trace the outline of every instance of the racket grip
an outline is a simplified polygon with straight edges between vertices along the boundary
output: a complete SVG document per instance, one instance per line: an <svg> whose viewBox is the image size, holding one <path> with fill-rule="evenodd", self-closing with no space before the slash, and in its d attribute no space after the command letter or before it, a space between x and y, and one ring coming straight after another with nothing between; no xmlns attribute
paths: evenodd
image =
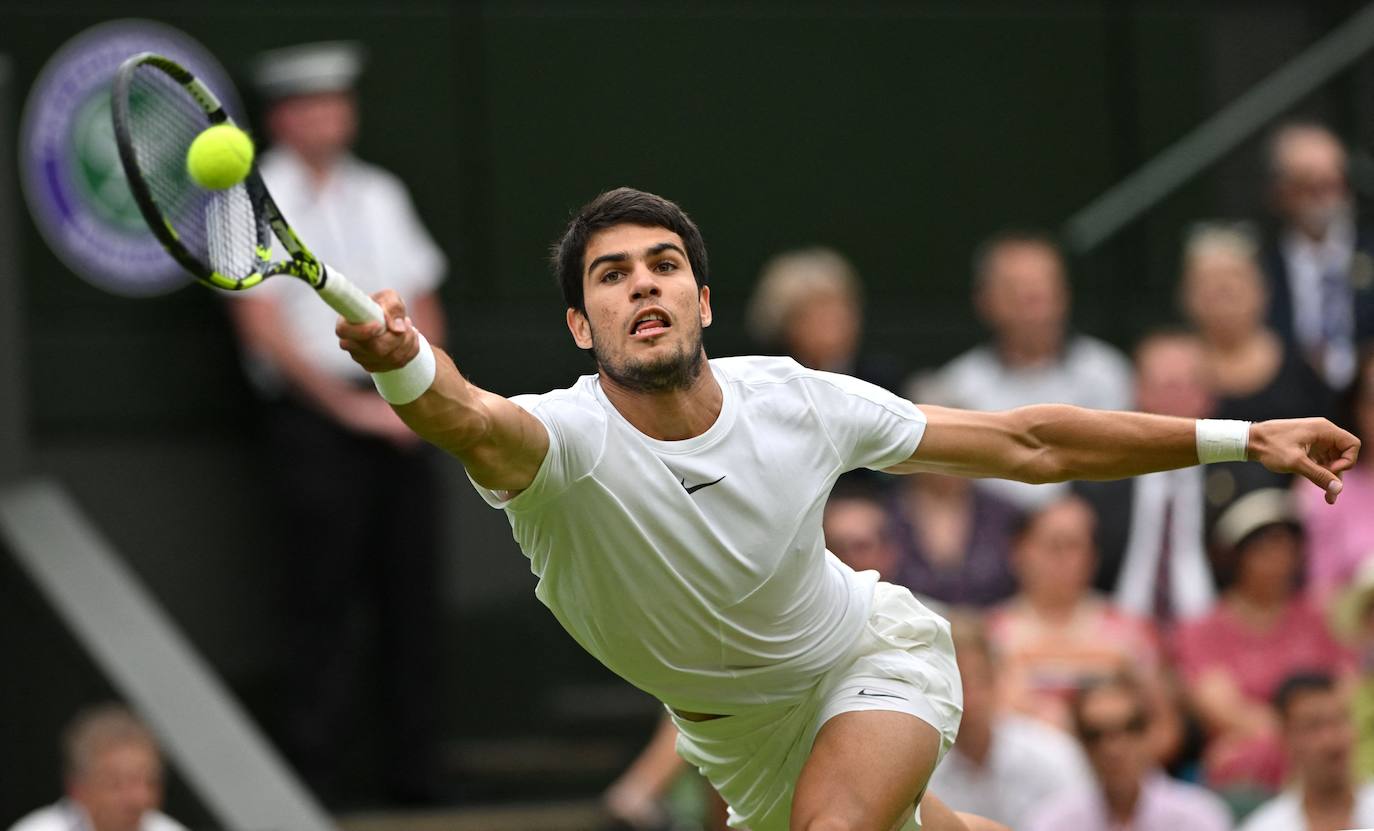
<svg viewBox="0 0 1374 831"><path fill-rule="evenodd" d="M335 269L324 267L324 277L317 290L322 299L351 323L361 323L370 321L385 322L383 310L378 304Z"/></svg>

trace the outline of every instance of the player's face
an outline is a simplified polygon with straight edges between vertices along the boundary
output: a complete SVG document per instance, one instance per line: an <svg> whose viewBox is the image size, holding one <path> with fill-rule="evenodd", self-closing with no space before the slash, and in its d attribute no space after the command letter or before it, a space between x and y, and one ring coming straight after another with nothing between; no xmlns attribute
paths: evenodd
<svg viewBox="0 0 1374 831"><path fill-rule="evenodd" d="M138 831L145 813L158 807L161 801L161 766L155 750L140 742L129 742L104 749L96 754L85 771L70 786L71 795L90 815L96 828L112 831Z"/></svg>
<svg viewBox="0 0 1374 831"><path fill-rule="evenodd" d="M585 314L570 308L567 313L567 323L579 348L591 349L602 375L626 389L645 392L663 392L689 388L706 366L701 331L712 322L708 287L698 287L681 237L665 228L636 225L617 225L597 232L589 240L585 251L583 281Z"/></svg>

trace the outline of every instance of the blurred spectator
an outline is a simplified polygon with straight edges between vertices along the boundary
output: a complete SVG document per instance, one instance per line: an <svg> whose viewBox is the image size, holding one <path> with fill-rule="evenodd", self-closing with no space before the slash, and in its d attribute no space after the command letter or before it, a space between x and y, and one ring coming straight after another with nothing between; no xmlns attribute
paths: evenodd
<svg viewBox="0 0 1374 831"><path fill-rule="evenodd" d="M1330 615L1333 631L1355 650L1358 661L1358 678L1354 688L1353 709L1357 740L1355 756L1355 772L1360 779L1374 778L1374 551L1371 551L1350 584L1335 598L1331 606Z"/></svg>
<svg viewBox="0 0 1374 831"><path fill-rule="evenodd" d="M1210 384L1218 398L1215 417L1255 421L1331 414L1331 391L1309 366L1264 323L1268 294L1256 260L1256 243L1247 232L1235 226L1203 225L1193 231L1185 243L1181 297L1184 312L1203 340Z"/></svg>
<svg viewBox="0 0 1374 831"><path fill-rule="evenodd" d="M862 285L854 267L844 256L829 248L817 247L782 252L765 262L746 313L752 337L765 349L780 351L808 368L847 374L895 391L902 375L894 359L863 351Z"/></svg>
<svg viewBox="0 0 1374 831"><path fill-rule="evenodd" d="M1271 203L1280 225L1266 242L1263 260L1271 288L1270 325L1303 355L1333 389L1343 389L1354 375L1357 343L1374 335L1374 241L1366 230L1357 226L1353 198L1348 184L1346 151L1337 137L1325 127L1312 123L1293 123L1277 129L1269 144Z"/></svg>
<svg viewBox="0 0 1374 831"><path fill-rule="evenodd" d="M954 810L974 813L1017 829L1023 828L1032 812L1057 793L1087 787L1092 778L1082 751L1067 732L1015 713L998 712L997 667L980 618L970 611L951 615L952 631L964 692L964 710L956 743L932 775L930 789Z"/></svg>
<svg viewBox="0 0 1374 831"><path fill-rule="evenodd" d="M1363 561L1374 556L1374 463L1374 345L1362 352L1354 382L1344 399L1343 425L1360 437L1364 445L1356 466L1344 474L1342 496L1334 506L1327 505L1320 489L1297 486L1300 510L1308 532L1308 566L1309 588L1316 602L1322 606L1337 591L1351 580Z"/></svg>
<svg viewBox="0 0 1374 831"><path fill-rule="evenodd" d="M1035 403L1065 403L1104 409L1126 409L1130 404L1130 367L1118 350L1090 336L1071 333L1068 327L1070 296L1062 253L1048 236L1033 232L1013 231L995 235L980 245L973 260L974 306L993 336L991 342L971 349L941 368L935 381L951 396L976 410L1002 410ZM978 484L1023 509L1042 506L1067 492L1067 484L1032 485L1002 480L979 480Z"/></svg>
<svg viewBox="0 0 1374 831"><path fill-rule="evenodd" d="M162 800L162 765L155 739L150 731L124 706L109 704L82 711L66 728L61 738L66 796L54 805L34 811L12 826L11 831L185 831L184 827L159 811Z"/></svg>
<svg viewBox="0 0 1374 831"><path fill-rule="evenodd" d="M1009 708L1047 721L1066 730L1071 726L1069 702L1074 692L1098 680L1129 670L1136 672L1145 684L1151 711L1149 745L1161 761L1175 751L1181 735L1180 720L1170 702L1162 676L1157 642L1147 621L1117 610L1089 588L1096 561L1093 543L1094 518L1088 505L1076 497L1063 498L1030 516L1013 545L1013 565L1018 583L1018 594L989 614L988 635L1001 662L1002 691Z"/></svg>
<svg viewBox="0 0 1374 831"><path fill-rule="evenodd" d="M1134 614L1151 617L1158 626L1166 626L1176 619L1193 618L1210 610L1216 598L1215 584L1205 545L1205 468L1197 466L1109 482L1074 482L1073 491L1091 503L1098 518L1096 536L1099 558L1095 587L1111 596L1117 607ZM1141 411L1190 418L1209 418L1215 405L1207 379L1204 348L1197 336L1181 331L1160 331L1143 337L1135 349L1136 382L1135 387L1136 407Z"/></svg>
<svg viewBox="0 0 1374 831"><path fill-rule="evenodd" d="M896 484L893 499L897 525L896 540L901 565L894 582L946 604L985 607L1009 598L1016 589L1009 562L1012 531L1019 521L1019 511L998 497L980 490L967 478L934 473L921 473L902 477Z"/></svg>
<svg viewBox="0 0 1374 831"><path fill-rule="evenodd" d="M1028 831L1226 831L1232 827L1231 816L1225 805L1214 795L1200 787L1171 779L1156 768L1146 736L1151 716L1145 694L1137 684L1122 676L1085 688L1073 697L1073 722L1097 777L1096 787L1065 793L1050 799L1023 828Z"/></svg>
<svg viewBox="0 0 1374 831"><path fill-rule="evenodd" d="M1320 613L1309 605L1298 590L1303 554L1303 538L1288 490L1262 489L1244 495L1227 508L1217 520L1212 536L1223 593L1215 609L1205 617L1181 626L1176 633L1176 655L1188 698L1210 737L1203 758L1207 782L1239 800L1255 790L1273 792L1283 783L1284 765L1278 742L1278 717L1270 703L1282 679L1300 670L1343 671L1349 668L1348 654L1334 641Z"/></svg>
<svg viewBox="0 0 1374 831"><path fill-rule="evenodd" d="M1293 786L1281 795L1259 807L1242 825L1240 831L1326 831L1374 827L1374 783L1358 784L1352 775L1351 757L1355 738L1347 704L1330 673L1312 673L1290 676L1280 685L1275 697L1275 707L1281 721L1283 742L1293 775Z"/></svg>
<svg viewBox="0 0 1374 831"><path fill-rule="evenodd" d="M382 783L391 802L428 803L438 789L434 745L438 719L437 683L439 484L432 454L377 394L368 378L339 347L333 329L337 314L294 280L273 280L229 304L242 339L250 376L266 401L264 420L270 445L281 560L286 564L288 623L281 645L288 684L283 697L284 747L305 778L326 802L375 799L349 778ZM443 342L444 319L435 291L444 276L445 259L422 226L404 186L393 175L350 154L359 116L352 86L362 67L361 51L350 43L313 44L267 53L258 61L256 79L267 102L265 121L275 146L261 157L261 173L284 212L319 256L369 292L392 286L401 293L416 324L436 345ZM364 746L364 725L372 725L382 744L375 750ZM369 758L377 760L377 770L356 774Z"/></svg>
<svg viewBox="0 0 1374 831"><path fill-rule="evenodd" d="M968 478L932 473L921 473L900 477L893 486L891 502L901 566L894 581L945 604L985 607L1010 597L1016 588L1009 561L1012 535L1020 519L1020 512L1008 502L978 487ZM957 407L964 403L950 397L931 379L911 384L912 399L922 404Z"/></svg>
<svg viewBox="0 0 1374 831"><path fill-rule="evenodd" d="M883 580L893 582L899 570L900 553L893 539L891 520L878 496L863 489L852 486L835 492L826 504L823 522L825 544L828 550L856 571L875 570Z"/></svg>

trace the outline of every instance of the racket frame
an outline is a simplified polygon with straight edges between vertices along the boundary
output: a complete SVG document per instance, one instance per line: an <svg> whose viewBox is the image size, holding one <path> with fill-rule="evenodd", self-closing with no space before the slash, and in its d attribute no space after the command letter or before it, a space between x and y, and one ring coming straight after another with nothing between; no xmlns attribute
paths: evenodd
<svg viewBox="0 0 1374 831"><path fill-rule="evenodd" d="M310 284L329 305L352 322L385 319L382 310L375 302L337 271L333 272L307 248L283 216L262 179L255 160L243 182L258 225L255 253L258 267L248 275L237 277L219 272L196 257L181 243L175 228L160 209L140 169L131 131L130 89L136 70L149 65L180 85L204 112L208 127L220 124L236 125L214 93L190 71L167 57L144 51L127 58L116 71L112 89L112 117L118 151L135 202L152 232L175 260L202 284L232 292L248 289L277 274L287 274ZM271 236L278 238L290 259L271 262Z"/></svg>

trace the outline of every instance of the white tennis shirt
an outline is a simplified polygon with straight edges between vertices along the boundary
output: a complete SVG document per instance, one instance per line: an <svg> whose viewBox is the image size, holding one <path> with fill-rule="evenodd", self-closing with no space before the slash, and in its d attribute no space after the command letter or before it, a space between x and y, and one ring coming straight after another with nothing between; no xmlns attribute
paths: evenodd
<svg viewBox="0 0 1374 831"><path fill-rule="evenodd" d="M911 403L873 385L846 376L809 370L787 358L737 357L708 362L724 393L718 420L702 435L682 441L658 441L639 432L609 403L596 376L583 376L572 388L512 398L547 427L551 446L531 486L508 501L479 486L485 501L506 511L515 537L539 579L536 594L578 642L613 671L673 707L694 712L732 714L751 706L797 699L848 652L868 620L876 572L856 573L825 550L821 527L823 506L839 474L860 467L883 469L909 458L923 435L926 417Z"/></svg>

